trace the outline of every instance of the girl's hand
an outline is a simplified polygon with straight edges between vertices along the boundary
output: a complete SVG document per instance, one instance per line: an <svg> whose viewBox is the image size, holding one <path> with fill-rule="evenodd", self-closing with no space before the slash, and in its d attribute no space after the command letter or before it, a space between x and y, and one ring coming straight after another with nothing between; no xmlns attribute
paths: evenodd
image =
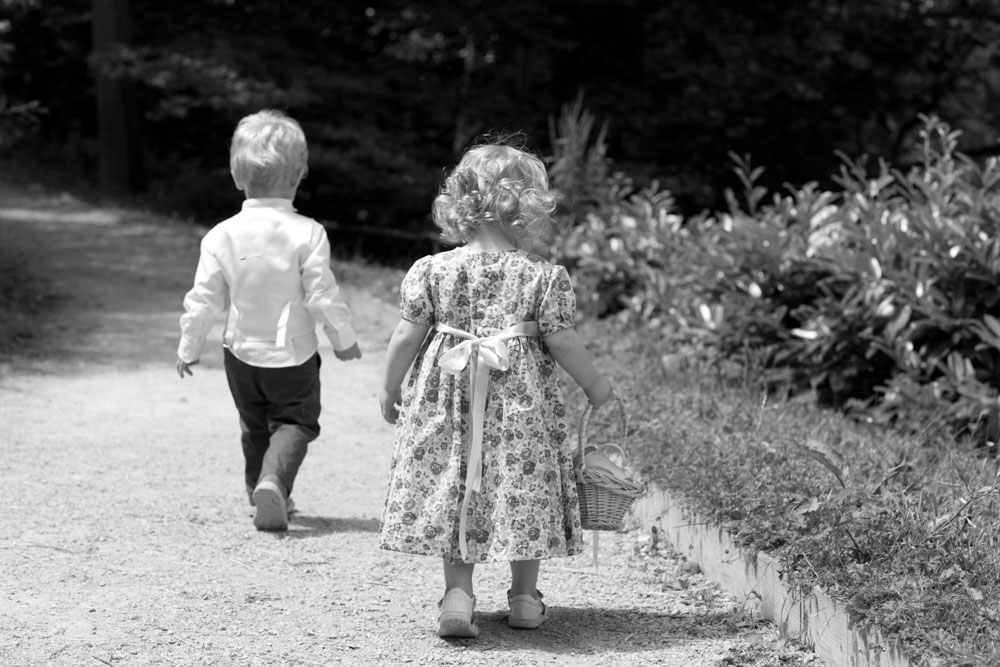
<svg viewBox="0 0 1000 667"><path fill-rule="evenodd" d="M401 404L401 394L400 390L390 391L382 389L379 394L379 399L382 415L384 419L387 423L394 424L397 422L399 414L399 408Z"/></svg>
<svg viewBox="0 0 1000 667"><path fill-rule="evenodd" d="M194 375L190 367L195 365L199 363L199 360L195 360L189 363L182 360L178 358L176 366L176 369L180 378L183 379L185 375Z"/></svg>
<svg viewBox="0 0 1000 667"><path fill-rule="evenodd" d="M597 409L612 399L615 396L613 386L605 378L601 377L596 386L585 391L591 404Z"/></svg>

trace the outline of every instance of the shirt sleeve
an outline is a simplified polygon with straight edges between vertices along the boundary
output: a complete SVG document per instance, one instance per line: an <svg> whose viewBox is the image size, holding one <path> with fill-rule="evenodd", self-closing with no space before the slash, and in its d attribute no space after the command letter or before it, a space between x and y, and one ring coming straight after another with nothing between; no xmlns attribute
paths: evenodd
<svg viewBox="0 0 1000 667"><path fill-rule="evenodd" d="M560 265L555 265L551 270L548 276L548 281L539 301L538 312L539 333L543 337L575 325L576 309L576 302L575 293L566 268Z"/></svg>
<svg viewBox="0 0 1000 667"><path fill-rule="evenodd" d="M207 236L202 240L200 255L193 286L185 296L183 303L184 311L180 319L181 337L177 353L180 360L190 363L199 359L208 334L218 316L224 309L228 293L228 286L220 262L211 249Z"/></svg>
<svg viewBox="0 0 1000 667"><path fill-rule="evenodd" d="M308 252L302 263L301 272L305 306L316 321L320 324L335 350L340 351L351 347L357 343L356 334L351 323L351 311L341 294L340 288L330 267L331 255L329 242L325 229L317 223Z"/></svg>
<svg viewBox="0 0 1000 667"><path fill-rule="evenodd" d="M429 256L416 261L402 281L400 291L400 309L402 318L413 323L431 326L435 321L434 307L431 292L431 265Z"/></svg>

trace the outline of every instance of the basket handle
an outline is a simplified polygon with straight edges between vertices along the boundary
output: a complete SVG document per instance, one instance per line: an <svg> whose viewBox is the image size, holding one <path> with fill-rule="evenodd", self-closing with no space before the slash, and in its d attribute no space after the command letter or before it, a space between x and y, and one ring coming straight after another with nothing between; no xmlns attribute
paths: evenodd
<svg viewBox="0 0 1000 667"><path fill-rule="evenodd" d="M586 432L590 417L594 408L594 404L589 401L581 419L578 434L578 455L581 462L581 467L583 467L584 455L584 443ZM617 405L620 419L622 424L622 445L618 448L622 450L622 458L624 464L624 449L627 443L628 431L628 419L625 404L622 398L617 392L613 392L612 396Z"/></svg>

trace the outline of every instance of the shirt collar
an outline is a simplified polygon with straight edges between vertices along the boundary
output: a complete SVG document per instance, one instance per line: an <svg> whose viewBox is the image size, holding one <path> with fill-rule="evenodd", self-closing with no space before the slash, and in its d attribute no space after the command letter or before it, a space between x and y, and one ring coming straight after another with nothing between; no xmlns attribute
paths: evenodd
<svg viewBox="0 0 1000 667"><path fill-rule="evenodd" d="M242 205L243 210L250 208L271 208L296 212L291 199L277 198L252 198L245 199Z"/></svg>

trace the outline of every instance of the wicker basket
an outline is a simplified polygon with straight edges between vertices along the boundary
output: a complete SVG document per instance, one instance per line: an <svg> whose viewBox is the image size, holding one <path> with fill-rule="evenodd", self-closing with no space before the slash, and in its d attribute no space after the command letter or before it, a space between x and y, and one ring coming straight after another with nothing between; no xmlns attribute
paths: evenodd
<svg viewBox="0 0 1000 667"><path fill-rule="evenodd" d="M586 530L617 530L635 499L643 494L643 489L626 476L623 469L625 458L624 446L627 438L627 416L623 400L616 393L615 397L622 423L622 445L610 443L598 446L585 446L586 431L593 405L588 405L581 419L578 438L578 451L574 460L582 528ZM595 452L606 461L609 454L619 456L622 464L612 468L588 466L587 457Z"/></svg>

